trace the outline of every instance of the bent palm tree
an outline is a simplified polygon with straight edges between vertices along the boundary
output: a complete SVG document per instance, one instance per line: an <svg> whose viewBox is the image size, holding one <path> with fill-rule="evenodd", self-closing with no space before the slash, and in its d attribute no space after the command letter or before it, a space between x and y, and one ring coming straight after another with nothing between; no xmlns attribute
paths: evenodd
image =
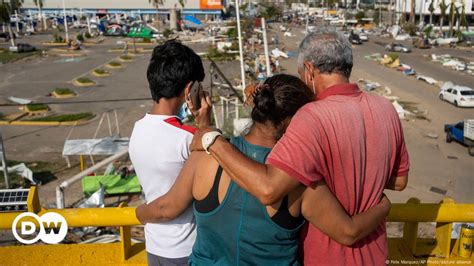
<svg viewBox="0 0 474 266"><path fill-rule="evenodd" d="M434 5L434 0L431 0L430 4L428 8L429 12L430 12L429 23L431 26L433 23L433 15L435 10Z"/></svg>
<svg viewBox="0 0 474 266"><path fill-rule="evenodd" d="M42 11L44 4L44 0L33 0L33 3L38 7L39 11L39 19L42 25L44 31L45 30L47 29L46 18L44 17L43 10Z"/></svg>
<svg viewBox="0 0 474 266"><path fill-rule="evenodd" d="M15 36L12 29L11 24L11 14L20 7L23 1L24 0L11 0L8 2L4 0L0 0L0 22L7 23L11 42L12 46L16 46Z"/></svg>
<svg viewBox="0 0 474 266"><path fill-rule="evenodd" d="M463 1L461 9L460 22L462 23L459 23L463 26L465 26L467 32L468 30L469 32L469 23L468 23L465 11L465 5L464 1Z"/></svg>
<svg viewBox="0 0 474 266"><path fill-rule="evenodd" d="M164 4L164 0L149 0L149 3L151 3L155 6L157 14L156 15L156 19L158 22L158 24L160 20L159 17L159 7L163 5Z"/></svg>
<svg viewBox="0 0 474 266"><path fill-rule="evenodd" d="M440 31L443 32L443 29L444 19L446 15L446 11L448 7L448 6L445 2L445 0L443 0L439 3L440 13Z"/></svg>
<svg viewBox="0 0 474 266"><path fill-rule="evenodd" d="M455 16L455 9L456 9L454 0L451 0L449 15L450 20L449 23L449 36L452 37L453 35L453 31Z"/></svg>

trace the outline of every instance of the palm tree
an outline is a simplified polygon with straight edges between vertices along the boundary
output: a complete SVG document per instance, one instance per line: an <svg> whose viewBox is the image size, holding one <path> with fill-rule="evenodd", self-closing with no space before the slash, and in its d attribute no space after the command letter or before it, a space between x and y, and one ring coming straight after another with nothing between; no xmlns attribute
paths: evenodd
<svg viewBox="0 0 474 266"><path fill-rule="evenodd" d="M410 13L410 22L413 24L415 24L415 10L416 0L411 0Z"/></svg>
<svg viewBox="0 0 474 266"><path fill-rule="evenodd" d="M444 19L446 15L446 11L448 7L448 6L445 2L445 0L443 0L439 3L440 13L440 29L442 33L443 31L443 29Z"/></svg>
<svg viewBox="0 0 474 266"><path fill-rule="evenodd" d="M453 35L453 31L455 16L455 8L456 10L455 4L455 0L451 0L449 15L450 20L449 23L449 36L452 37Z"/></svg>
<svg viewBox="0 0 474 266"><path fill-rule="evenodd" d="M34 4L38 7L39 11L39 19L43 27L43 30L45 30L47 29L46 18L44 17L42 9L43 9L44 3L45 0L33 0Z"/></svg>
<svg viewBox="0 0 474 266"><path fill-rule="evenodd" d="M12 0L8 3L4 0L0 0L0 22L5 23L8 25L8 29L12 46L16 46L15 36L12 29L11 24L11 20L10 18L13 11L18 9L21 5L23 1L24 0Z"/></svg>
<svg viewBox="0 0 474 266"><path fill-rule="evenodd" d="M435 10L434 5L434 0L431 0L430 4L428 8L428 9L430 13L429 22L430 25L432 25L433 19L433 15Z"/></svg>
<svg viewBox="0 0 474 266"><path fill-rule="evenodd" d="M159 18L159 7L164 4L164 1L166 0L149 0L149 3L152 3L155 7L157 11L156 18L159 24L160 19Z"/></svg>
<svg viewBox="0 0 474 266"><path fill-rule="evenodd" d="M400 23L401 25L405 24L406 20L406 8L407 0L403 0L402 5L402 13L400 19Z"/></svg>
<svg viewBox="0 0 474 266"><path fill-rule="evenodd" d="M469 31L469 23L468 23L465 11L465 4L463 0L461 9L461 13L460 17L462 26L465 26L466 27L466 31Z"/></svg>

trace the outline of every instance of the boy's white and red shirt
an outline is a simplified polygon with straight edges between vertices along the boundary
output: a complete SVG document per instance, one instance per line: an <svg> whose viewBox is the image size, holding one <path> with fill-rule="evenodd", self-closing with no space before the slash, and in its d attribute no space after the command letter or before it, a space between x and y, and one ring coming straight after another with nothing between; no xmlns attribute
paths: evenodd
<svg viewBox="0 0 474 266"><path fill-rule="evenodd" d="M175 116L156 115L146 114L143 118L136 122L130 139L129 154L145 196L146 202L150 202L167 193L171 188L190 154L189 146L192 140L195 128L185 125ZM161 223L146 223L145 228L146 250L152 254L167 258L180 258L190 256L196 236L196 226L192 208L190 206L184 213L172 221Z"/></svg>

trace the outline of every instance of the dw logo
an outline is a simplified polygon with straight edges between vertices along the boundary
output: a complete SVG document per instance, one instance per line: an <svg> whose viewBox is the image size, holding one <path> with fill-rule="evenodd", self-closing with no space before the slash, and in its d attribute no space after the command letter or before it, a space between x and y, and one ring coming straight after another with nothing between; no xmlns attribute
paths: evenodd
<svg viewBox="0 0 474 266"><path fill-rule="evenodd" d="M24 244L32 244L41 239L44 243L52 244L56 244L62 241L66 237L68 226L64 217L57 213L52 212L44 213L41 217L32 212L26 212L17 216L13 222L12 227L12 231L15 238L20 242ZM16 231L19 223L20 234ZM39 230L37 233L37 228L36 224L39 224ZM36 223L32 221L36 219Z"/></svg>

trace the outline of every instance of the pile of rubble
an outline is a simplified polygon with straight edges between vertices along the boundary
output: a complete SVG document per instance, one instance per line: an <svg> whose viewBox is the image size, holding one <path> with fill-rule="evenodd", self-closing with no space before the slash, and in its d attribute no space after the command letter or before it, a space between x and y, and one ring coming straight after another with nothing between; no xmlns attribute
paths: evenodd
<svg viewBox="0 0 474 266"><path fill-rule="evenodd" d="M441 64L445 67L450 68L453 70L458 71L465 72L469 74L474 75L474 62L467 62L459 58L453 57L451 55L447 54L441 55L431 54L431 60L432 62L436 62Z"/></svg>
<svg viewBox="0 0 474 266"><path fill-rule="evenodd" d="M376 53L369 55L364 56L367 60L371 60L379 63L387 67L395 69L402 72L405 76L416 76L416 79L419 80L424 81L431 85L437 85L438 81L430 77L422 75L416 75L416 72L412 66L402 63L399 58L398 54L389 54L391 55L384 54L383 56L379 53Z"/></svg>

